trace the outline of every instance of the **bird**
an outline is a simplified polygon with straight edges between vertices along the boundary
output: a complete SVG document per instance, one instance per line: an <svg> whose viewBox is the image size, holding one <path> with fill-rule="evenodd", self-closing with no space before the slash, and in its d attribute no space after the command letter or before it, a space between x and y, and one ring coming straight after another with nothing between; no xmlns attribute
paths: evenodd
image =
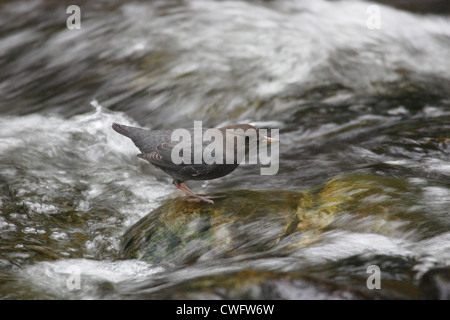
<svg viewBox="0 0 450 320"><path fill-rule="evenodd" d="M260 142L265 142L270 143L278 140L260 134L258 129L249 124L238 124L215 128L215 132L221 134L222 142L219 146L222 146L222 161L208 162L201 158L201 162L195 161L195 141L190 144L190 148L182 151L184 157L184 151L191 151L191 155L183 159L192 160L179 163L173 160L173 152L177 145L172 139L173 130L152 130L128 126L123 124L113 123L112 128L118 133L130 138L141 152L138 157L147 161L154 166L162 170L167 174L172 177L174 186L185 193L189 201L214 203L211 197L204 195L195 193L186 186L184 182L191 180L210 180L219 178L227 175L234 171L240 164L243 156L247 155L252 147L258 146ZM255 133L256 139L244 138L245 146L240 145L237 141L238 136L250 131ZM191 138L195 138L195 128L183 129ZM201 152L205 151L209 143L206 138L201 140ZM214 150L210 153L213 157L217 154L220 160L220 150ZM202 135L211 128L201 128ZM227 144L227 140L231 138L233 143ZM234 134L228 135L226 134L232 131Z"/></svg>

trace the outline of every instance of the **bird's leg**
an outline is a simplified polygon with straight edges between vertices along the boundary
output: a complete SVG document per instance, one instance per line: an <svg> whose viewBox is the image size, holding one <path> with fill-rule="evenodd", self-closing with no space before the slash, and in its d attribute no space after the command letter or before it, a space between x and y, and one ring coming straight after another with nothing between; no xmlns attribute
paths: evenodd
<svg viewBox="0 0 450 320"><path fill-rule="evenodd" d="M177 188L182 191L194 199L189 200L192 201L197 201L195 202L204 201L213 204L214 202L210 198L205 196L201 196L197 194L192 191L182 182L176 181L174 179L173 183L175 186Z"/></svg>

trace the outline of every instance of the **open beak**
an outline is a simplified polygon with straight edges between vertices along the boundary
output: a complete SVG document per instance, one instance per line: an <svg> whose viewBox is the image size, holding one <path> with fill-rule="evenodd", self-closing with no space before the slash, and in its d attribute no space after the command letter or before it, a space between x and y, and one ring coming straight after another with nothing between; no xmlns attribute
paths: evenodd
<svg viewBox="0 0 450 320"><path fill-rule="evenodd" d="M279 140L277 139L272 138L265 136L264 135L264 140L263 138L262 142L271 143L275 142L279 142Z"/></svg>

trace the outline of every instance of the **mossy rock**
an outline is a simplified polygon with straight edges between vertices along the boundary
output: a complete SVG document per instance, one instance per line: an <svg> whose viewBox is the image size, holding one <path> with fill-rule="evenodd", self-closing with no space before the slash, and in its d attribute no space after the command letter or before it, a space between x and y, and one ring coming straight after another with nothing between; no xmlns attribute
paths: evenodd
<svg viewBox="0 0 450 320"><path fill-rule="evenodd" d="M402 200L395 196L406 186L401 180L370 175L337 176L320 187L309 190L299 191L276 190L264 191L234 190L215 195L220 197L213 204L188 202L182 197L168 199L160 206L129 229L124 236L122 251L122 258L135 258L158 263L163 262L176 263L193 263L198 259L207 260L222 257L231 257L246 254L261 254L307 246L319 240L324 231L328 230L339 215L349 213L356 217L369 215L375 217L370 222L371 232L385 233L390 231L386 222L394 217L390 210Z"/></svg>
<svg viewBox="0 0 450 320"><path fill-rule="evenodd" d="M369 217L373 218L363 231L384 234L389 234L394 231L387 221L398 219L399 204L403 201L399 195L409 186L401 179L370 175L359 174L361 175L338 176L332 179L322 186L300 192L301 196L296 210L289 222L284 228L278 240L285 238L299 231L303 232L302 238L288 247L304 246L315 242L320 234L331 227L336 218L345 214L350 214L356 217Z"/></svg>
<svg viewBox="0 0 450 320"><path fill-rule="evenodd" d="M296 208L301 195L297 192L289 191L256 191L238 190L215 195L222 198L215 199L214 204L189 202L183 197L166 200L161 206L142 219L128 230L124 236L122 254L124 258L137 258L154 262L167 261L188 263L194 260L218 257L231 256L248 252L257 252L264 251L270 248Z"/></svg>

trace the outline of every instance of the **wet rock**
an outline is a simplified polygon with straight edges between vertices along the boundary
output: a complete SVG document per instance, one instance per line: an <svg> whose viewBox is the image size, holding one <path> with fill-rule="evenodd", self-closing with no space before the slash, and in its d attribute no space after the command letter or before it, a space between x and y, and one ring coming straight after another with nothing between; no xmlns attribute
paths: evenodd
<svg viewBox="0 0 450 320"><path fill-rule="evenodd" d="M450 267L445 267L443 268L438 268L427 271L422 277L419 284L419 289L421 299L434 300L450 300Z"/></svg>
<svg viewBox="0 0 450 320"><path fill-rule="evenodd" d="M295 232L302 231L303 235L299 241L290 244L289 248L308 245L320 239L319 235L333 227L344 228L352 228L335 221L343 215L350 214L357 218L371 216L370 222L364 226L359 224L360 231L363 226L366 231L384 234L393 232L392 227L386 222L394 217L395 210L390 208L399 200L392 197L392 191L404 187L404 183L396 179L363 174L347 176L337 176L321 187L309 190L301 191L302 196L294 213L289 221L285 226L278 240L288 237Z"/></svg>
<svg viewBox="0 0 450 320"><path fill-rule="evenodd" d="M169 199L160 207L142 219L125 233L123 243L122 254L123 258L136 258L154 262L190 263L200 259L210 259L233 256L245 253L266 251L274 245L283 227L288 221L295 210L301 194L293 191L254 191L238 190L216 195L223 198L216 199L214 204L186 202L184 198Z"/></svg>
<svg viewBox="0 0 450 320"><path fill-rule="evenodd" d="M422 13L426 14L430 13L437 14L446 14L450 13L450 3L445 0L430 0L426 1L416 0L374 0L377 2L394 7L399 9L413 12L418 13Z"/></svg>
<svg viewBox="0 0 450 320"><path fill-rule="evenodd" d="M294 273L276 272L253 270L244 270L222 274L201 276L193 280L184 281L157 291L150 288L142 288L138 289L133 293L143 297L153 299L248 299L264 300L289 299L295 300L316 299L340 300L345 299L367 299L371 297L366 293L346 287L345 285L300 273Z"/></svg>
<svg viewBox="0 0 450 320"><path fill-rule="evenodd" d="M189 264L199 260L203 261L249 254L263 254L269 252L278 254L301 247L308 246L320 240L322 234L334 225L339 228L348 227L336 222L336 218L351 213L354 218L371 216L370 220L359 226L377 233L389 233L393 227L387 222L391 217L390 207L395 206L395 202L390 196L389 189L399 188L399 180L369 175L357 175L346 177L337 177L320 187L299 192L282 190L256 191L243 190L229 191L219 194L214 204L188 202L183 198L168 199L163 205L142 219L128 230L124 236L120 257L140 259L155 263Z"/></svg>

